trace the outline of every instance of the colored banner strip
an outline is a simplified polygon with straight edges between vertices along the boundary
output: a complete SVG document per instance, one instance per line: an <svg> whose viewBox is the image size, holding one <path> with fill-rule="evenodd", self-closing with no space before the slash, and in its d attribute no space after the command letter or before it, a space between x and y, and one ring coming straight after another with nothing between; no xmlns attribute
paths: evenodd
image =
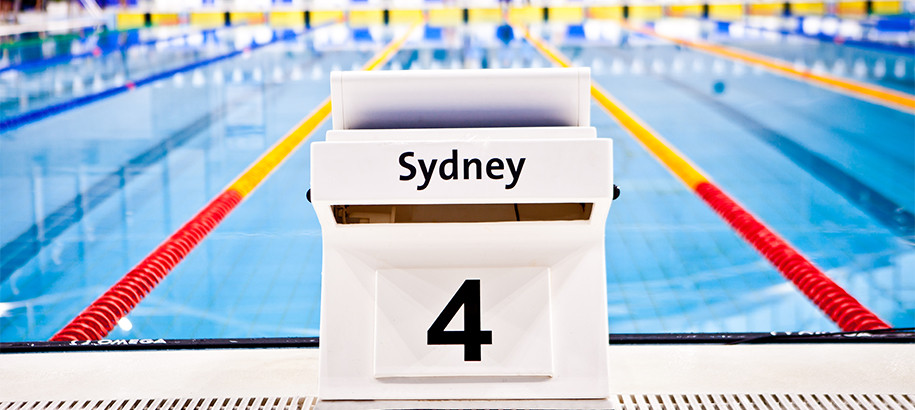
<svg viewBox="0 0 915 410"><path fill-rule="evenodd" d="M911 114L915 114L915 96L883 87L827 74L818 74L806 69L802 70L797 69L787 62L747 51L719 45L712 44L698 40L688 40L660 34L650 28L637 26L622 21L618 23L625 29L665 40L711 54L760 66L767 69L771 72L785 77L805 82L845 94L849 96Z"/></svg>
<svg viewBox="0 0 915 410"><path fill-rule="evenodd" d="M331 112L330 98L327 98L308 116L228 185L226 189L209 203L183 226L161 244L113 286L52 337L51 341L97 340L103 338L116 326L118 321L129 313L185 257L246 197L262 182L326 120ZM364 71L373 70L381 66L398 50L422 21L412 24L405 34L389 44L362 67Z"/></svg>
<svg viewBox="0 0 915 410"><path fill-rule="evenodd" d="M669 169L689 187L751 245L771 263L834 322L844 331L857 331L890 328L888 324L862 305L786 241L707 178L702 171L674 148L656 132L600 87L592 83L591 95L600 105ZM547 57L560 66L571 67L570 60L533 35L522 26L516 25L516 29L524 33L525 38Z"/></svg>

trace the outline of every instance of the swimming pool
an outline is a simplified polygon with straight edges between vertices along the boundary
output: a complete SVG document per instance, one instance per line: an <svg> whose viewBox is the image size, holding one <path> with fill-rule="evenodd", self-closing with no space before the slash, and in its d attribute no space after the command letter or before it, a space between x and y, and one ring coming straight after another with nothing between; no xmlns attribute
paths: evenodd
<svg viewBox="0 0 915 410"><path fill-rule="evenodd" d="M250 25L209 31L186 28L163 34L165 45L137 44L112 52L40 68L2 72L4 96L3 119L18 118L95 93L123 86L122 91L21 121L0 133L0 240L3 244L0 319L0 341L46 340L186 221L328 96L330 71L357 69L408 26L349 26L334 23L305 32ZM915 209L915 116L766 72L761 69L625 30L614 22L590 20L586 22L533 24L532 30L552 42L577 65L592 67L592 79L633 111L742 204L790 242L867 307L896 327L915 327L915 255L908 218ZM606 234L609 323L612 333L729 332L836 330L836 326L789 282L595 103L590 117L600 137L614 138L616 183L623 191L611 210ZM321 257L320 227L304 194L309 186L307 142L215 229L112 333L111 338L202 338L312 336L318 335ZM552 64L516 32L508 43L498 23L425 27L416 31L383 69L432 69L546 67ZM885 51L849 48L787 36L746 38L700 26L709 39L790 60L799 54L834 70L841 60L851 76L858 60L865 62L867 81L911 92L913 57ZM325 122L308 141L321 140L330 125ZM151 29L142 29L123 36L150 37ZM874 67L883 59L883 75Z"/></svg>

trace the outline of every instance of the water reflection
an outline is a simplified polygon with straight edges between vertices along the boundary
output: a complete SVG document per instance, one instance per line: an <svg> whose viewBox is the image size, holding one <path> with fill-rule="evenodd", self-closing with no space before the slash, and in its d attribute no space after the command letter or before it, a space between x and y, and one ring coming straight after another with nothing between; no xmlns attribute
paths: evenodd
<svg viewBox="0 0 915 410"><path fill-rule="evenodd" d="M14 94L15 107L4 105L4 116L108 88L173 67L281 37L289 40L165 78L147 86L0 135L2 278L0 289L0 341L46 339L178 227L330 93L327 80L331 70L356 70L405 27L368 26L352 29L335 24L301 37L263 27L238 27L142 44L142 40L126 49L34 72L2 72L4 100ZM826 181L838 173L811 165L814 153L875 192L904 192L879 185L912 177L912 150L889 149L872 136L902 137L913 126L891 115L835 118L822 94L776 78L758 68L694 52L627 32L612 22L534 25L531 30L555 43L579 65L590 66L595 78L809 255L867 305L900 327L912 323L913 252L850 196ZM613 332L831 330L834 326L598 108L591 117L601 136L615 139L617 181L625 188L623 201L614 204L607 235L610 324ZM320 231L302 197L308 180L307 147L303 148L183 263L130 317L132 328L121 327L115 337L213 337L314 335L317 329L320 259ZM423 27L384 67L391 70L544 67L550 64L505 24ZM899 71L890 58L826 53L810 59L806 53L797 63L853 75L862 64L867 75L878 73L877 61L884 60L883 77L909 72L907 59ZM883 171L859 175L866 166L848 164L866 157ZM902 194L891 199L911 212L915 195ZM846 112L875 113L844 101ZM801 124L801 129L782 129L783 123ZM836 149L816 145L817 140L829 141Z"/></svg>

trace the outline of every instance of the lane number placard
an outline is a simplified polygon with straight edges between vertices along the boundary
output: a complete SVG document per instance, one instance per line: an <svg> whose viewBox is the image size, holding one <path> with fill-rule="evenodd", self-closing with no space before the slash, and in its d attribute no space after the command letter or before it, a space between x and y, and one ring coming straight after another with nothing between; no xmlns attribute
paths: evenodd
<svg viewBox="0 0 915 410"><path fill-rule="evenodd" d="M375 377L520 376L552 376L552 363L550 288L550 276L548 268L483 268L449 269L402 269L380 270L376 273Z"/></svg>

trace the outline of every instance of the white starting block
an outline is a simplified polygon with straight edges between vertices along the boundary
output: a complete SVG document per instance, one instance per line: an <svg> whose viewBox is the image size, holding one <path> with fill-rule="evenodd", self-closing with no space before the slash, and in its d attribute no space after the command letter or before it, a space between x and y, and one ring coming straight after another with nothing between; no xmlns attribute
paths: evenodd
<svg viewBox="0 0 915 410"><path fill-rule="evenodd" d="M320 399L526 399L603 398L608 396L607 344L608 340L604 232L613 193L611 140L598 138L589 123L589 73L587 69L502 70L332 73L333 130L311 146L311 198L324 232L319 391Z"/></svg>

